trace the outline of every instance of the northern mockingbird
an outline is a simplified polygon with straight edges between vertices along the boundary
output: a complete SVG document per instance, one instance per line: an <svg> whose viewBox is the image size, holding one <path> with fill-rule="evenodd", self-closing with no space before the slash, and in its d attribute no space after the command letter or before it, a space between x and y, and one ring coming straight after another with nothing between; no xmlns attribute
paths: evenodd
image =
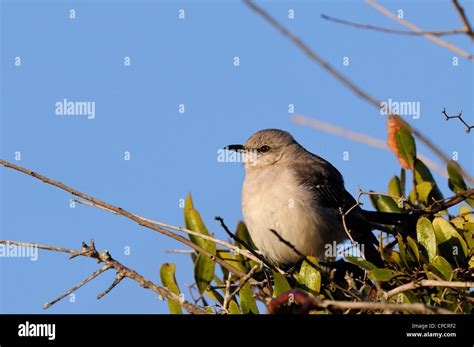
<svg viewBox="0 0 474 347"><path fill-rule="evenodd" d="M324 159L307 151L288 132L276 129L266 129L253 134L244 145L229 145L225 149L241 152L244 159L246 175L242 191L242 212L251 237L259 251L272 262L282 265L298 263L301 257L270 230L276 231L285 240L306 256L314 256L320 259L324 257L326 246L341 242L348 238L348 230L352 239L356 241L365 257L377 265L382 264L378 251L373 245L378 243L371 230L366 211L360 208L351 194L346 191L341 173L330 163ZM343 225L341 213L345 213L346 231Z"/></svg>

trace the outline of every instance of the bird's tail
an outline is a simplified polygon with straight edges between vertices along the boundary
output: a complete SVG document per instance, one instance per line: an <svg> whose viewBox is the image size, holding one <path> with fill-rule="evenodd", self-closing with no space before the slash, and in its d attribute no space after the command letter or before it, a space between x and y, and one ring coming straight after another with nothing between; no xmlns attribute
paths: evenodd
<svg viewBox="0 0 474 347"><path fill-rule="evenodd" d="M364 217L366 218L369 223L374 223L378 224L396 226L402 228L397 228L397 231L404 230L404 234L408 235L414 233L416 229L416 224L419 216L414 213L395 213L389 212L371 211L363 210Z"/></svg>

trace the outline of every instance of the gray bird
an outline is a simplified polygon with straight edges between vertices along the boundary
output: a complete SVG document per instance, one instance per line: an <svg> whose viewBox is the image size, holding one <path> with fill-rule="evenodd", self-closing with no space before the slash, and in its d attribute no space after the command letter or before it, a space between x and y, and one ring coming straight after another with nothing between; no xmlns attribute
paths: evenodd
<svg viewBox="0 0 474 347"><path fill-rule="evenodd" d="M357 241L366 258L380 266L381 259L374 245L377 241L373 234L365 211L356 205L356 200L346 191L341 173L330 163L324 159L307 151L288 132L276 129L265 129L253 134L244 145L228 145L226 149L241 152L244 158L246 175L242 191L242 212L251 237L259 251L272 262L282 265L297 263L302 258L296 252L278 238L271 230L275 231L305 256L314 256L320 259L324 257L326 246L338 243L349 237L343 226L341 214L351 209L345 218L347 228L353 240Z"/></svg>

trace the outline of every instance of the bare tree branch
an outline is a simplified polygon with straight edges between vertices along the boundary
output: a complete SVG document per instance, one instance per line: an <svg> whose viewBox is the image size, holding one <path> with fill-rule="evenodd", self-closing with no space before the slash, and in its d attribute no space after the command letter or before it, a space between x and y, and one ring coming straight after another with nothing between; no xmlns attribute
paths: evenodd
<svg viewBox="0 0 474 347"><path fill-rule="evenodd" d="M367 3L372 7L386 16L395 21L416 32L423 32L423 30L417 27L417 26L406 20L397 16L384 7L373 0L366 0ZM428 33L424 33L422 36L433 42L454 52L467 59L474 60L474 56L471 54L448 42L441 39L440 38Z"/></svg>
<svg viewBox="0 0 474 347"><path fill-rule="evenodd" d="M445 120L448 121L451 119L459 119L463 124L466 128L466 132L469 133L470 133L471 129L473 129L474 127L474 125L470 125L466 123L462 117L462 111L459 111L457 115L453 116L449 116L446 111L446 108L444 108L442 112L445 117Z"/></svg>
<svg viewBox="0 0 474 347"><path fill-rule="evenodd" d="M353 310L364 311L391 312L408 312L422 314L454 314L451 311L438 307L416 303L399 304L395 303L358 301L344 301L326 300L316 297L308 295L297 290L292 290L281 295L271 301L268 305L268 309L270 313L276 313L285 312L285 307L290 302L299 302L299 314L306 314L311 311L325 309L323 310L333 309L345 311L346 314ZM289 300L291 296L291 301Z"/></svg>
<svg viewBox="0 0 474 347"><path fill-rule="evenodd" d="M436 287L459 288L474 288L474 282L449 281L431 280L423 280L419 281L414 281L400 286L393 289L385 293L386 298L402 293L406 291L416 289L422 287Z"/></svg>
<svg viewBox="0 0 474 347"><path fill-rule="evenodd" d="M216 215L215 220L219 221L221 225L224 230L229 236L248 250L253 256L257 258L259 263L263 263L264 264L270 269L275 270L283 274L284 274L284 271L276 267L268 262L263 256L259 254L254 250L244 241L230 231L224 221L222 217Z"/></svg>
<svg viewBox="0 0 474 347"><path fill-rule="evenodd" d="M49 308L72 293L104 272L110 269L112 267L108 264L104 264L101 268L97 270L85 279L78 284L76 285L66 292L50 302L45 304L42 308L47 309Z"/></svg>
<svg viewBox="0 0 474 347"><path fill-rule="evenodd" d="M474 187L465 191L444 199L436 201L431 205L427 208L421 211L425 213L434 214L456 205L460 203L469 198L474 198Z"/></svg>
<svg viewBox="0 0 474 347"><path fill-rule="evenodd" d="M337 18L322 14L321 17L326 20L337 23L341 24L346 25L360 29L365 29L395 34L414 36L425 35L427 34L435 36L440 36L458 34L464 34L468 32L467 29L455 29L443 31L419 31L419 32L408 30L403 30L391 29L383 27L367 24L363 24Z"/></svg>
<svg viewBox="0 0 474 347"><path fill-rule="evenodd" d="M160 286L140 275L135 271L127 267L115 259L106 251L99 253L96 249L93 239L89 246L83 242L81 250L77 250L44 245L28 242L18 242L14 241L0 240L0 244L37 248L57 252L61 252L70 254L70 259L79 256L89 257L105 264L102 267L80 283L61 296L44 306L45 309L50 307L60 300L90 281L102 273L109 269L115 269L117 273L116 278L110 287L103 293L99 294L100 299L121 281L121 277L127 277L139 283L142 287L153 291L161 296L178 303L189 312L195 314L204 314L208 313L205 309L184 300L166 288Z"/></svg>
<svg viewBox="0 0 474 347"><path fill-rule="evenodd" d="M467 18L464 10L457 0L452 0L453 4L455 7L459 15L464 26L464 29L466 33L470 36L471 40L474 40L474 34L471 27L470 23Z"/></svg>

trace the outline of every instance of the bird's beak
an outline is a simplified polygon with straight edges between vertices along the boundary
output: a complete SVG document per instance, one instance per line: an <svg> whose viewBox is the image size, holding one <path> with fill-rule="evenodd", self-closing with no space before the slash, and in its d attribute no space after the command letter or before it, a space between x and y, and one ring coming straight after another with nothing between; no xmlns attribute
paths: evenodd
<svg viewBox="0 0 474 347"><path fill-rule="evenodd" d="M237 144L232 144L234 145L229 145L223 148L226 150L234 151L238 152L242 152L245 151L245 147L243 145Z"/></svg>

